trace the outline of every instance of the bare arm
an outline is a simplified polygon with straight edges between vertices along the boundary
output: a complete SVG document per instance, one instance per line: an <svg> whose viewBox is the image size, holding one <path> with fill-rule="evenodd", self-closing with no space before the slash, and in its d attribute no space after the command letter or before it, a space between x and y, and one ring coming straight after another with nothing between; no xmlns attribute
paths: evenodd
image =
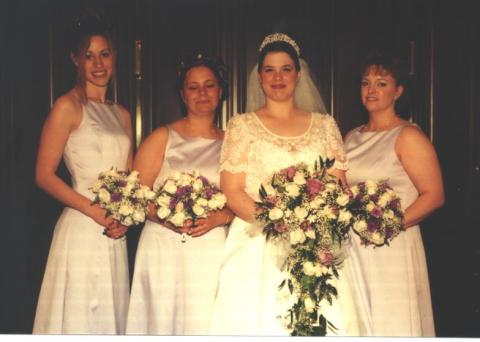
<svg viewBox="0 0 480 342"><path fill-rule="evenodd" d="M425 135L418 129L414 127L406 127L401 132L396 143L395 150L405 170L419 193L419 197L405 210L405 225L407 228L417 224L430 215L435 210L444 204L444 194L442 177L440 168L434 148Z"/></svg>
<svg viewBox="0 0 480 342"><path fill-rule="evenodd" d="M82 111L80 103L71 95L65 95L58 99L48 116L42 130L35 171L35 179L38 186L60 202L67 206L75 209L90 217L102 226L106 227L117 225L117 222L111 218L105 218L105 210L97 205L91 205L91 200L77 192L55 174L62 156L65 145L71 132L79 126L82 118Z"/></svg>

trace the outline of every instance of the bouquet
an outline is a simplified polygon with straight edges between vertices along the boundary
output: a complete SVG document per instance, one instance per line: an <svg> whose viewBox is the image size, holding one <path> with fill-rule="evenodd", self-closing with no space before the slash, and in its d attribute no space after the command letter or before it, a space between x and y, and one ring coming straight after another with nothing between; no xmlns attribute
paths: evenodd
<svg viewBox="0 0 480 342"><path fill-rule="evenodd" d="M312 167L302 163L281 170L273 175L269 183L263 184L260 189L260 200L257 204L256 220L262 225L267 239L278 239L288 242L290 249L285 265L288 276L280 285L280 290L287 288L288 311L281 316L284 325L293 336L325 335L327 328L335 329L321 313L321 305L331 305L338 292L330 282L333 277L339 278L337 268L342 265L343 259L341 244L348 236L349 229L353 223L353 216L348 208L352 199L350 194L344 190L335 177L326 173L335 161L328 159L324 162L321 158Z"/></svg>
<svg viewBox="0 0 480 342"><path fill-rule="evenodd" d="M167 178L157 193L156 203L157 207L157 216L162 220L170 223L177 227L182 227L187 220L194 221L199 218L206 218L210 212L223 209L226 204L226 197L214 184L209 182L208 179L201 175L196 171L192 172L175 172ZM182 234L182 242L185 242L186 235Z"/></svg>
<svg viewBox="0 0 480 342"><path fill-rule="evenodd" d="M140 184L138 180L138 171L119 171L113 168L105 172L100 173L97 181L91 189L95 195L92 204L98 204L107 211L107 215L111 216L125 226L134 226L143 223L146 219L148 208L148 202L154 200L156 194L148 187Z"/></svg>
<svg viewBox="0 0 480 342"><path fill-rule="evenodd" d="M378 246L386 245L402 231L405 230L403 223L403 217L404 217L399 198L386 181L375 182L371 181L367 181L358 184L350 188L353 198L353 202L350 207L354 217L353 231L360 237L362 244Z"/></svg>

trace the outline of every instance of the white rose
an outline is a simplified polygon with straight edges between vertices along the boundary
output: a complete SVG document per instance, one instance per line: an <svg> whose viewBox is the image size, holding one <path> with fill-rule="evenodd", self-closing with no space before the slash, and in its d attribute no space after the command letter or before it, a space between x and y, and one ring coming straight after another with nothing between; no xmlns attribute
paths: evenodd
<svg viewBox="0 0 480 342"><path fill-rule="evenodd" d="M161 206L168 206L170 203L170 197L164 194L165 195L160 196L156 199L156 203Z"/></svg>
<svg viewBox="0 0 480 342"><path fill-rule="evenodd" d="M274 208L269 211L269 219L273 220L277 220L283 217L283 211L281 209L277 208Z"/></svg>
<svg viewBox="0 0 480 342"><path fill-rule="evenodd" d="M286 209L284 213L284 215L287 219L288 218L292 215L292 211L290 209Z"/></svg>
<svg viewBox="0 0 480 342"><path fill-rule="evenodd" d="M365 183L367 189L367 193L370 195L371 195L375 194L377 190L377 186L376 182L369 180Z"/></svg>
<svg viewBox="0 0 480 342"><path fill-rule="evenodd" d="M286 189L288 196L292 197L296 197L300 194L299 189L299 188L296 184L292 183L291 183L287 185L285 189Z"/></svg>
<svg viewBox="0 0 480 342"><path fill-rule="evenodd" d="M128 205L122 204L119 209L119 214L123 216L127 216L132 214L133 212L133 208Z"/></svg>
<svg viewBox="0 0 480 342"><path fill-rule="evenodd" d="M378 205L384 209L390 200L390 195L388 193L384 193L379 199L378 201Z"/></svg>
<svg viewBox="0 0 480 342"><path fill-rule="evenodd" d="M376 231L378 232L374 232L371 236L371 241L376 244L378 245L383 244L385 240L383 235L380 232Z"/></svg>
<svg viewBox="0 0 480 342"><path fill-rule="evenodd" d="M205 207L207 206L209 201L203 198L199 198L196 203L198 206Z"/></svg>
<svg viewBox="0 0 480 342"><path fill-rule="evenodd" d="M306 239L306 237L302 229L296 229L290 232L290 240L291 244L295 245L296 244L303 243Z"/></svg>
<svg viewBox="0 0 480 342"><path fill-rule="evenodd" d="M203 187L203 183L200 179L196 179L193 184L193 190L197 192L199 192Z"/></svg>
<svg viewBox="0 0 480 342"><path fill-rule="evenodd" d="M301 185L306 184L306 180L304 174L301 172L297 172L294 177L293 180L294 183L298 185Z"/></svg>
<svg viewBox="0 0 480 342"><path fill-rule="evenodd" d="M354 186L350 188L350 189L354 197L356 197L358 195L359 191L359 189L357 185Z"/></svg>
<svg viewBox="0 0 480 342"><path fill-rule="evenodd" d="M139 172L135 170L133 170L127 177L127 181L129 181L136 182L138 178Z"/></svg>
<svg viewBox="0 0 480 342"><path fill-rule="evenodd" d="M122 193L127 196L130 194L133 189L135 185L135 184L131 182L127 182L127 183L122 189Z"/></svg>
<svg viewBox="0 0 480 342"><path fill-rule="evenodd" d="M349 210L344 210L342 209L339 214L339 222L349 222L352 217L352 215Z"/></svg>
<svg viewBox="0 0 480 342"><path fill-rule="evenodd" d="M344 195L339 196L336 201L336 203L340 205L341 206L346 206L344 205L348 204L349 200L349 196L346 194L342 194Z"/></svg>
<svg viewBox="0 0 480 342"><path fill-rule="evenodd" d="M161 206L157 211L157 216L162 220L169 216L171 214L171 210L167 207Z"/></svg>
<svg viewBox="0 0 480 342"><path fill-rule="evenodd" d="M305 232L306 237L311 238L309 239L314 239L316 238L316 234L314 230L312 229L310 229Z"/></svg>
<svg viewBox="0 0 480 342"><path fill-rule="evenodd" d="M109 192L105 189L103 188L99 190L98 195L99 198L101 202L105 203L110 202L111 197Z"/></svg>
<svg viewBox="0 0 480 342"><path fill-rule="evenodd" d="M186 218L184 213L182 212L178 212L174 214L170 221L174 224L174 225L179 227L182 226Z"/></svg>
<svg viewBox="0 0 480 342"><path fill-rule="evenodd" d="M315 275L315 267L314 263L310 262L311 261L306 261L303 265L303 271L306 275L311 276Z"/></svg>
<svg viewBox="0 0 480 342"><path fill-rule="evenodd" d="M178 181L180 179L181 173L177 171L174 171L174 173L173 171L169 177L170 178L176 181Z"/></svg>
<svg viewBox="0 0 480 342"><path fill-rule="evenodd" d="M314 199L314 200L310 202L310 207L314 209L318 209L321 205L325 203L324 199L318 196Z"/></svg>
<svg viewBox="0 0 480 342"><path fill-rule="evenodd" d="M370 201L367 205L366 208L368 212L370 212L374 210L376 206L375 205L374 203Z"/></svg>
<svg viewBox="0 0 480 342"><path fill-rule="evenodd" d="M305 308L306 312L310 313L314 312L315 308L315 304L313 300L309 296L305 298L304 303Z"/></svg>
<svg viewBox="0 0 480 342"><path fill-rule="evenodd" d="M177 190L177 187L173 181L169 180L165 183L165 184L163 188L166 192L171 194L175 194Z"/></svg>
<svg viewBox="0 0 480 342"><path fill-rule="evenodd" d="M300 220L302 220L306 218L308 214L308 212L305 208L301 207L296 207L294 210L296 217Z"/></svg>
<svg viewBox="0 0 480 342"><path fill-rule="evenodd" d="M133 220L136 222L144 222L145 220L145 213L141 210L135 210L133 214Z"/></svg>
<svg viewBox="0 0 480 342"><path fill-rule="evenodd" d="M389 209L384 212L384 216L388 219L393 219L395 216L393 211Z"/></svg>
<svg viewBox="0 0 480 342"><path fill-rule="evenodd" d="M155 198L156 194L156 193L149 188L148 187L144 187L144 194L143 198L144 198L151 201Z"/></svg>
<svg viewBox="0 0 480 342"><path fill-rule="evenodd" d="M317 215L310 215L307 220L309 221L307 222L314 223L318 220L318 219Z"/></svg>
<svg viewBox="0 0 480 342"><path fill-rule="evenodd" d="M182 212L184 210L184 206L182 202L178 202L175 208L176 213L177 212Z"/></svg>
<svg viewBox="0 0 480 342"><path fill-rule="evenodd" d="M330 182L326 184L325 187L327 190L332 191L336 189L337 188L337 184L335 183Z"/></svg>
<svg viewBox="0 0 480 342"><path fill-rule="evenodd" d="M353 228L359 233L360 233L366 230L368 226L365 220L361 220L354 223Z"/></svg>
<svg viewBox="0 0 480 342"><path fill-rule="evenodd" d="M131 217L129 216L127 216L122 222L125 226L129 226L133 225L133 221Z"/></svg>
<svg viewBox="0 0 480 342"><path fill-rule="evenodd" d="M322 215L330 219L336 219L337 217L334 211L333 210L330 206L326 205L321 211L321 215Z"/></svg>
<svg viewBox="0 0 480 342"><path fill-rule="evenodd" d="M200 216L204 215L205 213L205 209L201 206L197 204L195 204L192 208L192 209L195 214L195 215Z"/></svg>
<svg viewBox="0 0 480 342"><path fill-rule="evenodd" d="M272 196L276 195L276 192L272 185L268 184L264 184L263 186L267 195L268 196Z"/></svg>
<svg viewBox="0 0 480 342"><path fill-rule="evenodd" d="M185 186L191 184L193 180L191 176L187 174L181 174L179 181L179 185L181 186Z"/></svg>

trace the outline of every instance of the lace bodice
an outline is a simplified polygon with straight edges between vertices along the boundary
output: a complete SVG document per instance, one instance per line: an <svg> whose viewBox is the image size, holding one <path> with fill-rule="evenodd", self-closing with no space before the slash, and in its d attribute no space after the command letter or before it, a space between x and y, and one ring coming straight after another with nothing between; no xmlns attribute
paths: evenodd
<svg viewBox="0 0 480 342"><path fill-rule="evenodd" d="M233 173L245 173L245 192L255 200L258 200L258 192L261 183L269 178L276 171L300 162L312 164L320 157L325 158L335 158L335 168L343 170L347 170L347 165L341 135L334 119L328 114L313 113L310 125L306 132L299 136L293 137L285 137L274 134L262 123L255 112L233 116L229 123L222 148L220 169Z"/></svg>

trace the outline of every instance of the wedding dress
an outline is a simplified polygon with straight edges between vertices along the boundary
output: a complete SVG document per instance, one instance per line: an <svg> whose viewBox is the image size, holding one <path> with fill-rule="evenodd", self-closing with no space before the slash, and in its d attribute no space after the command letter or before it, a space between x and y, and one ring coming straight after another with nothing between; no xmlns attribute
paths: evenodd
<svg viewBox="0 0 480 342"><path fill-rule="evenodd" d="M266 240L261 227L248 223L237 217L231 224L223 254L219 282L210 332L214 335L288 335L277 316L285 313L285 303L277 297L278 287L285 276L281 269L281 261L284 256L282 249ZM269 178L275 171L302 162L313 164L319 157L336 159L334 167L343 170L347 167L340 133L334 120L331 115L312 113L309 127L302 135L294 137L284 137L273 133L265 126L254 112L234 116L229 123L222 151L221 169L233 173L245 173L245 191L254 201L259 199L258 191L261 183ZM338 297L331 306L324 307L321 312L338 328L337 332L329 331L331 335L368 335L372 332L364 281L356 257L346 245L345 250L347 257L341 270L339 279L333 282L338 290Z"/></svg>

